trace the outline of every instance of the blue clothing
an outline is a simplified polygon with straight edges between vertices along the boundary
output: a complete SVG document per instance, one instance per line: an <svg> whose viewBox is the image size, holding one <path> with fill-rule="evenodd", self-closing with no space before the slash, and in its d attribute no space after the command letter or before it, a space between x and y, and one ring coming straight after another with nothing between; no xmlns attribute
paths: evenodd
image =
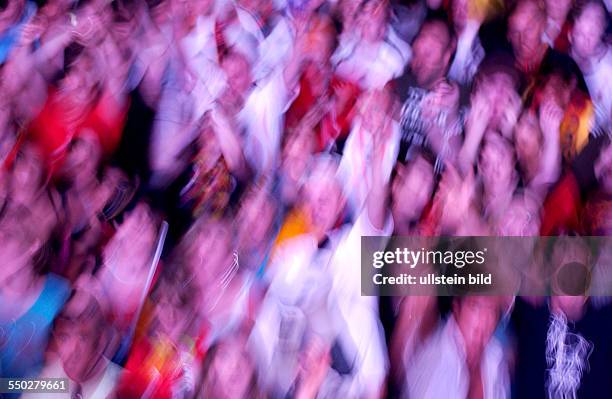
<svg viewBox="0 0 612 399"><path fill-rule="evenodd" d="M48 339L53 322L62 308L70 293L69 283L61 277L51 274L46 276L44 286L38 298L29 310L17 319L9 320L0 320L0 369L3 377L19 377L24 378L36 376L42 367Z"/></svg>
<svg viewBox="0 0 612 399"><path fill-rule="evenodd" d="M22 28L30 19L35 14L37 7L33 2L27 2L22 16L18 22L0 35L0 64L3 64L7 60L11 50L18 41L21 35Z"/></svg>

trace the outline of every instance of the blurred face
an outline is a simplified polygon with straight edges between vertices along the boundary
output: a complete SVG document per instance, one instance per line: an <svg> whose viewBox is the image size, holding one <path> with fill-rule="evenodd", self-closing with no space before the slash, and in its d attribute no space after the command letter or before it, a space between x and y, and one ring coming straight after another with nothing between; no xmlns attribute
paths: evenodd
<svg viewBox="0 0 612 399"><path fill-rule="evenodd" d="M87 315L91 307L95 308L94 299L89 295L77 293L67 306L69 308L68 313L74 313L80 315L67 321L60 321L54 334L58 347L59 356L66 374L74 381L83 382L91 377L103 354L103 349L106 344L104 337L104 323L99 313L99 307L93 314Z"/></svg>
<svg viewBox="0 0 612 399"><path fill-rule="evenodd" d="M358 16L358 23L361 29L362 39L368 42L376 42L383 39L386 29L386 3L382 1L369 1L363 8L361 13Z"/></svg>
<svg viewBox="0 0 612 399"><path fill-rule="evenodd" d="M340 10L342 17L342 21L348 30L350 28L356 15L358 9L361 2L360 0L340 0L339 4Z"/></svg>
<svg viewBox="0 0 612 399"><path fill-rule="evenodd" d="M451 5L451 9L453 21L454 26L456 31L461 31L465 26L467 22L469 14L468 7L468 0L453 0Z"/></svg>
<svg viewBox="0 0 612 399"><path fill-rule="evenodd" d="M479 170L482 176L485 191L491 194L497 194L504 193L509 194L513 191L514 187L512 186L513 182L514 157L511 149L504 145L495 141L488 141L485 145L481 153L481 158L479 164Z"/></svg>
<svg viewBox="0 0 612 399"><path fill-rule="evenodd" d="M226 222L210 221L204 226L202 231L199 235L195 248L194 255L195 259L192 259L192 266L198 282L201 288L209 286L210 282L215 282L220 276L225 267L229 265L232 259L231 254L232 231Z"/></svg>
<svg viewBox="0 0 612 399"><path fill-rule="evenodd" d="M393 183L392 192L393 198L392 211L394 219L399 224L406 224L418 220L431 197L434 183L433 167L430 163L421 158L417 159L408 170L399 173Z"/></svg>
<svg viewBox="0 0 612 399"><path fill-rule="evenodd" d="M101 149L99 148L99 144L95 136L91 135L85 135L73 141L63 166L65 173L74 179L79 178L87 180L94 178L97 171Z"/></svg>
<svg viewBox="0 0 612 399"><path fill-rule="evenodd" d="M529 113L524 113L516 126L514 134L516 151L518 160L521 165L523 170L530 172L529 169L534 161L539 160L541 140L538 122L534 115Z"/></svg>
<svg viewBox="0 0 612 399"><path fill-rule="evenodd" d="M499 223L498 231L500 235L505 236L518 237L537 236L540 229L540 223L537 209L533 209L521 199L515 199L512 202L506 212L503 214Z"/></svg>
<svg viewBox="0 0 612 399"><path fill-rule="evenodd" d="M156 314L156 318L159 324L161 332L162 332L169 336L176 338L176 333L183 331L189 317L185 305L181 303L181 299L178 293L175 292L175 288L168 285L164 287L165 291L157 302L155 308Z"/></svg>
<svg viewBox="0 0 612 399"><path fill-rule="evenodd" d="M514 87L514 83L511 77L505 73L500 72L492 74L489 78L487 87L489 100L493 107L491 118L489 122L489 128L499 130L506 138L511 133L518 118L522 104L519 96Z"/></svg>
<svg viewBox="0 0 612 399"><path fill-rule="evenodd" d="M602 190L608 194L612 194L612 144L608 144L601 153L597 161L596 161L594 169L599 183Z"/></svg>
<svg viewBox="0 0 612 399"><path fill-rule="evenodd" d="M572 45L572 52L580 58L587 59L595 54L601 45L601 41L605 28L605 12L602 7L594 3L589 3L584 9L576 20L570 37Z"/></svg>
<svg viewBox="0 0 612 399"><path fill-rule="evenodd" d="M342 194L341 189L332 171L330 171L315 177L310 178L305 187L306 210L312 225L317 233L324 234L332 229L339 216L342 206Z"/></svg>
<svg viewBox="0 0 612 399"><path fill-rule="evenodd" d="M258 190L246 198L240 210L237 218L238 222L238 237L241 247L248 250L254 250L266 246L266 241L269 237L274 215L274 203L264 190Z"/></svg>
<svg viewBox="0 0 612 399"><path fill-rule="evenodd" d="M139 303L141 294L147 279L147 275L150 269L155 243L156 233L152 217L148 208L143 204L139 204L119 227L117 231L104 250L103 255L104 266L101 271L101 282L110 299L114 311L121 315L135 310Z"/></svg>
<svg viewBox="0 0 612 399"><path fill-rule="evenodd" d="M411 64L411 69L418 85L424 88L431 88L437 81L443 77L447 69L450 57L451 51L449 47L449 36L447 28L441 22L433 22L423 26L419 34L413 44L413 58Z"/></svg>
<svg viewBox="0 0 612 399"><path fill-rule="evenodd" d="M575 80L568 84L559 75L555 74L549 77L542 93L542 102L551 101L555 102L560 108L565 109L569 103L571 98L571 95L575 87Z"/></svg>
<svg viewBox="0 0 612 399"><path fill-rule="evenodd" d="M207 378L210 389L213 397L223 399L240 398L244 398L248 397L248 392L254 371L254 369L247 352L244 344L238 340L232 340L220 344Z"/></svg>
<svg viewBox="0 0 612 399"><path fill-rule="evenodd" d="M523 1L517 8L510 18L508 25L508 37L518 61L522 64L529 64L538 58L542 43L542 36L546 22L544 17L535 4L530 1Z"/></svg>
<svg viewBox="0 0 612 399"><path fill-rule="evenodd" d="M246 58L239 54L235 53L231 53L222 60L222 68L226 75L227 81L231 90L241 96L245 94L252 82L250 72L250 67Z"/></svg>
<svg viewBox="0 0 612 399"><path fill-rule="evenodd" d="M0 263L3 267L0 267L0 289L8 283L11 278L22 271L24 267L28 266L30 255L28 250L26 250L28 246L22 239L7 232L0 232L0 238L2 241L2 245L0 245Z"/></svg>
<svg viewBox="0 0 612 399"><path fill-rule="evenodd" d="M499 314L497 302L494 297L470 297L463 298L460 302L455 304L454 312L456 321L464 341L468 365L473 367L480 364L482 354L487 344L490 340L498 322Z"/></svg>
<svg viewBox="0 0 612 399"><path fill-rule="evenodd" d="M22 157L17 158L14 167L12 178L12 190L17 193L27 194L37 190L40 186L42 174L43 172L41 162L34 153L30 151L26 151Z"/></svg>
<svg viewBox="0 0 612 399"><path fill-rule="evenodd" d="M287 143L283 149L283 161L282 166L284 179L283 182L283 200L291 204L295 200L300 189L302 180L305 175L309 160L313 151L314 145L312 135L305 131L303 132L298 132L288 139Z"/></svg>

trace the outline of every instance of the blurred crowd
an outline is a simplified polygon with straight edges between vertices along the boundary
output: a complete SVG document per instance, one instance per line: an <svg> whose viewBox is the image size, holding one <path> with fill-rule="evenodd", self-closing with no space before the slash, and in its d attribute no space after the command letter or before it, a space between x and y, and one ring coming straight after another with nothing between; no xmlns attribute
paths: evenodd
<svg viewBox="0 0 612 399"><path fill-rule="evenodd" d="M417 296L371 297L361 295L360 236L606 236L612 232L612 58L609 1L589 0L1 0L0 5L0 376L69 378L69 398L514 398L604 398L612 393L612 306L606 298L566 293L553 283L550 298L456 297ZM612 265L610 250L597 253L573 241L554 250L563 261L598 258L599 264ZM612 281L606 267L591 272Z"/></svg>

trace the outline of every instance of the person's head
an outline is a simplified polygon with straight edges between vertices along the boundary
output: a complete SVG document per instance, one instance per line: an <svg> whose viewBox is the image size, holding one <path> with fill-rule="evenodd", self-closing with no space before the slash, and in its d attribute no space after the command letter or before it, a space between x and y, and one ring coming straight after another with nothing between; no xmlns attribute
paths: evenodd
<svg viewBox="0 0 612 399"><path fill-rule="evenodd" d="M86 50L83 50L81 46L77 44L72 44L66 51L76 57L69 65L65 76L61 82L62 91L65 95L65 102L72 109L80 110L89 105L96 95L101 73L95 60L93 54Z"/></svg>
<svg viewBox="0 0 612 399"><path fill-rule="evenodd" d="M377 42L383 39L387 28L387 23L388 5L387 0L371 0L363 3L357 14L357 17L356 21L361 33L361 37L364 41L372 43Z"/></svg>
<svg viewBox="0 0 612 399"><path fill-rule="evenodd" d="M102 151L98 138L92 131L86 131L78 137L74 138L70 144L65 161L62 166L62 170L64 175L67 179L76 183L82 183L96 178L101 159Z"/></svg>
<svg viewBox="0 0 612 399"><path fill-rule="evenodd" d="M507 140L496 134L486 134L478 163L478 170L482 178L484 192L495 197L499 195L511 195L514 191L516 184L515 157L514 150Z"/></svg>
<svg viewBox="0 0 612 399"><path fill-rule="evenodd" d="M345 199L337 176L338 162L332 155L321 155L312 159L312 161L310 173L303 187L303 202L305 210L311 226L318 237L321 238L329 231L333 229L335 224L338 220L344 207Z"/></svg>
<svg viewBox="0 0 612 399"><path fill-rule="evenodd" d="M514 130L514 145L520 167L527 180L533 178L539 164L540 156L540 152L542 144L542 137L537 116L532 110L527 110L522 113Z"/></svg>
<svg viewBox="0 0 612 399"><path fill-rule="evenodd" d="M455 298L453 302L453 315L463 339L468 367L479 367L483 353L495 330L499 321L501 308L499 299L497 297L481 296L467 296Z"/></svg>
<svg viewBox="0 0 612 399"><path fill-rule="evenodd" d="M226 54L224 55L221 62L221 66L226 76L229 87L233 94L243 97L251 85L252 81L251 72L251 67L248 58L243 54L236 50L231 50Z"/></svg>
<svg viewBox="0 0 612 399"><path fill-rule="evenodd" d="M475 79L475 83L472 89L472 97L480 96L485 99L487 104L492 108L488 126L492 130L501 132L504 136L509 137L519 112L522 105L517 89L519 85L519 79L518 72L514 67L512 57L504 52L499 52L491 55L484 59L480 66L479 71Z"/></svg>
<svg viewBox="0 0 612 399"><path fill-rule="evenodd" d="M598 180L600 187L604 192L608 194L612 194L612 144L608 141L603 149L600 154L594 166L595 174Z"/></svg>
<svg viewBox="0 0 612 399"><path fill-rule="evenodd" d="M14 279L23 276L29 278L30 274L24 272L28 268L32 268L31 260L33 256L40 244L35 238L31 231L24 226L24 218L29 217L29 212L26 208L21 211L12 213L8 215L4 215L0 222L0 249L0 282L0 291L7 285L11 284Z"/></svg>
<svg viewBox="0 0 612 399"><path fill-rule="evenodd" d="M309 25L309 30L307 34L304 57L320 68L329 66L329 60L335 48L337 37L336 39L337 32L332 20L328 17L324 16L316 16L311 18Z"/></svg>
<svg viewBox="0 0 612 399"><path fill-rule="evenodd" d="M451 2L450 9L452 20L455 32L459 33L464 29L468 21L472 20L480 22L485 18L488 6L486 2L481 3L470 0L452 0Z"/></svg>
<svg viewBox="0 0 612 399"><path fill-rule="evenodd" d="M163 334L176 342L186 330L195 316L194 311L195 302L193 298L195 293L193 287L186 283L189 279L189 273L186 268L178 266L171 271L164 270L161 277L154 290L151 298L155 305L155 323L153 324L155 331Z"/></svg>
<svg viewBox="0 0 612 399"><path fill-rule="evenodd" d="M43 185L45 176L43 168L43 161L41 156L37 149L32 145L27 145L20 150L15 159L11 175L11 183L10 188L13 194L23 200L38 192Z"/></svg>
<svg viewBox="0 0 612 399"><path fill-rule="evenodd" d="M406 225L418 221L423 211L430 200L433 192L435 181L433 165L428 159L420 155L405 166L398 164L395 177L393 180L391 190L392 200L391 209L394 220L398 225Z"/></svg>
<svg viewBox="0 0 612 399"><path fill-rule="evenodd" d="M500 217L497 228L497 232L502 236L529 237L533 237L537 236L540 230L540 210L537 202L527 194L516 194L505 211Z"/></svg>
<svg viewBox="0 0 612 399"><path fill-rule="evenodd" d="M580 70L577 64L569 56L563 55L554 55L547 58L541 67L543 77L539 102L544 103L551 101L557 104L561 109L565 110L570 101L576 88L586 94L588 91Z"/></svg>
<svg viewBox="0 0 612 399"><path fill-rule="evenodd" d="M425 88L430 88L439 80L445 76L454 50L454 40L448 25L443 19L432 19L425 22L413 43L413 57L411 63L411 70L415 78L418 85Z"/></svg>
<svg viewBox="0 0 612 399"><path fill-rule="evenodd" d="M197 397L203 399L212 397L221 399L244 398L249 399L257 397L256 372L254 362L246 344L246 340L239 335L225 338L215 344L209 349L203 366L201 386Z"/></svg>
<svg viewBox="0 0 612 399"><path fill-rule="evenodd" d="M315 149L315 141L309 129L299 129L285 134L282 150L282 172L283 180L281 197L283 202L291 204L297 199L300 190L307 173L308 164Z"/></svg>
<svg viewBox="0 0 612 399"><path fill-rule="evenodd" d="M338 6L339 19L341 19L343 27L343 31L352 31L361 4L361 0L340 0L337 2Z"/></svg>
<svg viewBox="0 0 612 399"><path fill-rule="evenodd" d="M248 191L241 202L241 205L236 218L237 224L237 239L240 249L248 252L260 250L266 248L271 237L272 229L275 221L276 211L275 199L270 195L265 187L253 185Z"/></svg>
<svg viewBox="0 0 612 399"><path fill-rule="evenodd" d="M25 0L9 0L0 2L0 33L3 33L5 30L18 21L22 14Z"/></svg>
<svg viewBox="0 0 612 399"><path fill-rule="evenodd" d="M133 210L129 211L113 236L104 249L102 255L103 265L99 273L102 287L108 295L112 311L121 317L136 310L140 300L152 263L156 240L155 216L147 205L142 202L137 204Z"/></svg>
<svg viewBox="0 0 612 399"><path fill-rule="evenodd" d="M234 242L233 238L234 234L231 223L225 219L217 219L203 215L192 227L183 238L183 242L182 255L187 257L186 263L190 271L194 275L195 281L200 289L205 288L219 280L226 269L231 263L233 259L232 254Z"/></svg>
<svg viewBox="0 0 612 399"><path fill-rule="evenodd" d="M508 25L508 38L511 44L516 58L520 65L530 65L538 60L543 45L542 36L546 26L546 14L542 7L534 0L520 0L509 18Z"/></svg>
<svg viewBox="0 0 612 399"><path fill-rule="evenodd" d="M569 38L572 46L571 50L574 57L580 61L586 60L599 53L603 46L603 37L606 30L608 21L605 9L602 3L598 1L587 1L578 13L576 18Z"/></svg>
<svg viewBox="0 0 612 399"><path fill-rule="evenodd" d="M103 298L88 291L87 286L76 290L57 318L53 330L54 341L65 373L72 380L81 384L101 372L106 363L103 358L107 353L113 340L112 329L104 314L105 304L101 303Z"/></svg>

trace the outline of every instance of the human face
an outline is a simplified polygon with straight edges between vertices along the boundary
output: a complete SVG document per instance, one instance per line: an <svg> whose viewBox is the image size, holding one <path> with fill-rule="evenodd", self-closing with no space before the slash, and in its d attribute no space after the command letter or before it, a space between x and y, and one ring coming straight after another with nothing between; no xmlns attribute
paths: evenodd
<svg viewBox="0 0 612 399"><path fill-rule="evenodd" d="M419 219L423 210L431 198L434 182L433 168L431 164L422 158L417 158L413 164L406 170L398 171L398 175L394 181L392 189L393 200L392 209L394 219L399 224L407 224Z"/></svg>
<svg viewBox="0 0 612 399"><path fill-rule="evenodd" d="M317 235L323 235L333 229L334 225L338 219L343 203L341 188L332 170L327 170L315 176L311 177L305 185L304 189L306 204L306 210L311 224Z"/></svg>
<svg viewBox="0 0 612 399"><path fill-rule="evenodd" d="M602 7L595 3L588 3L585 7L576 20L570 38L572 45L572 52L580 59L587 59L593 56L602 45L601 41L605 28L605 12Z"/></svg>
<svg viewBox="0 0 612 399"><path fill-rule="evenodd" d="M522 237L537 236L540 228L540 221L538 211L536 207L526 201L522 198L518 198L513 200L508 208L499 221L498 230L501 236Z"/></svg>
<svg viewBox="0 0 612 399"><path fill-rule="evenodd" d="M311 224L318 233L324 234L332 229L338 218L340 212L342 195L340 187L333 177L327 177L318 181L311 180L306 185L306 193L308 214Z"/></svg>
<svg viewBox="0 0 612 399"><path fill-rule="evenodd" d="M492 140L486 142L482 151L479 166L479 170L482 176L485 191L491 194L498 194L505 193L510 195L514 188L513 185L514 154L511 148L498 140Z"/></svg>
<svg viewBox="0 0 612 399"><path fill-rule="evenodd" d="M20 237L11 233L10 231L0 231L0 237L2 244L0 247L0 270L0 289L6 285L13 277L23 272L24 268L28 266L31 254L28 247L28 243L25 241L25 237Z"/></svg>
<svg viewBox="0 0 612 399"><path fill-rule="evenodd" d="M99 363L99 359L103 356L103 351L108 339L105 335L104 325L99 306L93 297L85 293L77 292L67 305L65 311L68 316L66 321L60 320L54 334L55 339L57 343L59 356L64 370L70 379L79 382L83 382L92 377L92 374Z"/></svg>
<svg viewBox="0 0 612 399"><path fill-rule="evenodd" d="M519 120L514 132L515 146L518 160L523 170L530 174L535 171L531 170L534 160L539 160L539 155L541 143L540 131L538 126L538 122L534 114L528 113L524 113Z"/></svg>
<svg viewBox="0 0 612 399"><path fill-rule="evenodd" d="M251 84L250 66L246 58L238 53L232 53L223 59L222 64L222 68L226 75L226 78L230 89L236 94L242 96L246 93Z"/></svg>
<svg viewBox="0 0 612 399"><path fill-rule="evenodd" d="M211 366L210 372L207 385L209 385L212 393L215 393L210 397L216 397L221 399L242 398L248 397L248 392L254 371L254 367L250 359L244 344L241 340L235 339L221 343L218 348Z"/></svg>
<svg viewBox="0 0 612 399"><path fill-rule="evenodd" d="M263 189L256 189L249 194L243 203L237 216L238 226L238 241L242 249L251 250L255 250L259 248L266 247L266 242L269 238L274 216L274 205L273 201Z"/></svg>
<svg viewBox="0 0 612 399"><path fill-rule="evenodd" d="M439 80L443 77L448 67L451 51L449 44L449 36L447 28L440 22L435 22L424 25L413 44L413 58L411 64L411 69L418 85L424 88L429 89Z"/></svg>
<svg viewBox="0 0 612 399"><path fill-rule="evenodd" d="M198 235L193 254L192 265L192 271L195 275L200 288L208 287L211 283L215 284L221 276L224 270L231 262L231 256L232 230L226 221L207 221Z"/></svg>
<svg viewBox="0 0 612 399"><path fill-rule="evenodd" d="M542 46L542 36L546 22L544 16L537 6L529 1L523 1L517 8L510 18L508 25L508 37L513 49L515 55L520 64L528 65L538 58L539 52Z"/></svg>
<svg viewBox="0 0 612 399"><path fill-rule="evenodd" d="M386 4L382 1L370 1L364 5L361 13L357 16L357 21L361 30L363 40L370 43L377 42L383 38L386 30Z"/></svg>
<svg viewBox="0 0 612 399"><path fill-rule="evenodd" d="M612 144L608 144L604 150L601 153L598 159L595 164L595 173L603 191L609 194L612 194Z"/></svg>

